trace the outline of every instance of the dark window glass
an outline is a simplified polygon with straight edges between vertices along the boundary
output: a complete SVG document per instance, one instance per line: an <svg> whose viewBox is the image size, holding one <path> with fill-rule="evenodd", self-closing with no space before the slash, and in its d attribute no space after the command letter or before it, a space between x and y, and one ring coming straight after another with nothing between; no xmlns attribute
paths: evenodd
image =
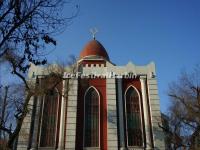
<svg viewBox="0 0 200 150"><path fill-rule="evenodd" d="M55 147L56 135L56 124L57 120L58 96L58 92L57 94L56 90L52 90L54 91L49 91L45 97L44 102L43 110L42 125L41 129L40 146L43 147Z"/></svg>
<svg viewBox="0 0 200 150"><path fill-rule="evenodd" d="M142 137L141 122L140 109L139 98L138 94L134 88L132 87L130 87L127 92L126 95L126 120L127 134L127 138L128 146L142 146Z"/></svg>
<svg viewBox="0 0 200 150"><path fill-rule="evenodd" d="M85 96L85 109L84 132L84 146L87 147L98 147L99 145L99 97L97 92L94 88L90 88L87 92Z"/></svg>

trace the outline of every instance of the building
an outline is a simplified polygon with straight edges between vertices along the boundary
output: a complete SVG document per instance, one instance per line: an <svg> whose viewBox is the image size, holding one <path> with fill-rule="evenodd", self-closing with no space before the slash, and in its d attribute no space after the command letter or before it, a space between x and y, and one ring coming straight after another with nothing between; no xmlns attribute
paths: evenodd
<svg viewBox="0 0 200 150"><path fill-rule="evenodd" d="M168 150L172 149L172 141L174 138L172 137L174 136L170 134L172 133L168 131L170 131L169 122L169 117L163 113L161 113L161 116L162 126L164 129L163 128L165 143L165 149Z"/></svg>
<svg viewBox="0 0 200 150"><path fill-rule="evenodd" d="M163 132L158 125L161 121L160 107L155 69L155 64L152 62L144 66L138 66L130 62L124 66L118 66L112 63L106 50L101 43L94 39L88 43L80 53L80 56L77 62L78 73L71 77L67 72L63 75L66 79L47 94L39 97L33 97L30 102L30 112L26 117L19 135L17 150L33 149L46 150L64 150L113 150L121 149L136 150L153 149L161 150L165 149L164 138ZM38 67L32 65L30 69L29 76L30 80L36 84L42 85L42 79L47 73L44 68ZM69 86L67 97L59 96L58 92L62 93Z"/></svg>
<svg viewBox="0 0 200 150"><path fill-rule="evenodd" d="M192 135L190 141L191 141L191 145L190 149L193 150L200 150L200 127L197 127L193 134Z"/></svg>

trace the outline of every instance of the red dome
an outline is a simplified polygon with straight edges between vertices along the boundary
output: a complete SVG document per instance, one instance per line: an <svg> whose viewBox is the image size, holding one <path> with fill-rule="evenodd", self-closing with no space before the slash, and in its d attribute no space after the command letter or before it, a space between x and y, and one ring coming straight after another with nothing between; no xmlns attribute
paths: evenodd
<svg viewBox="0 0 200 150"><path fill-rule="evenodd" d="M109 57L105 49L101 43L96 40L93 40L89 42L84 48L81 52L80 55L80 59L90 56L99 56L104 58L108 60L109 60Z"/></svg>

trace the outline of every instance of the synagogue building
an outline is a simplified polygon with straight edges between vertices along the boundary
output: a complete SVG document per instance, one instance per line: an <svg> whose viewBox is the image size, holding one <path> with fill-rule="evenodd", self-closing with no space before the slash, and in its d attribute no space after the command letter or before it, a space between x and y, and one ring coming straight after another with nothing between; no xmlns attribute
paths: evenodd
<svg viewBox="0 0 200 150"><path fill-rule="evenodd" d="M67 71L63 73L63 81L56 85L54 89L49 90L45 95L32 97L29 103L29 112L25 118L18 139L17 146L17 150L25 150L29 149L34 150L165 150L163 130L158 126L161 122L160 103L158 92L157 82L155 68L153 61L146 65L142 66L135 65L134 63L130 62L123 66L119 66L110 60L108 53L102 44L97 40L93 39L86 44L80 53L79 58L76 63L76 72L71 72ZM29 76L29 80L35 84L44 86L43 79L48 73L45 67L31 65Z"/></svg>

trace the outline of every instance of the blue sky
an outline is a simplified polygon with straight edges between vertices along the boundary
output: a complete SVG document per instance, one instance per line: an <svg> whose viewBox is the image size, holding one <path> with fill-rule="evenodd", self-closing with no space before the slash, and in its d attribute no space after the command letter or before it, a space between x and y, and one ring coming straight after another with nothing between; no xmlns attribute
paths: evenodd
<svg viewBox="0 0 200 150"><path fill-rule="evenodd" d="M167 90L169 82L176 80L179 75L181 70L183 69L191 71L193 66L200 63L200 0L116 0L78 0L73 2L80 5L80 11L78 16L73 20L71 25L67 27L66 31L61 35L57 36L58 41L58 45L55 51L49 55L52 60L67 60L67 55L72 54L78 56L85 44L92 39L88 29L94 27L98 27L99 32L96 36L99 41L104 45L110 57L111 61L119 65L124 65L131 61L138 65L143 65L153 61L157 64L156 65L159 92L161 103L161 111L166 112L169 105L169 100L167 96ZM69 14L69 5L65 10L66 14Z"/></svg>
<svg viewBox="0 0 200 150"><path fill-rule="evenodd" d="M194 65L200 63L200 0L118 0L75 0L69 5L65 6L64 15L70 15L74 9L73 6L77 4L80 6L80 11L77 17L72 20L72 22L61 35L57 35L56 39L58 44L56 48L47 58L51 61L58 61L56 60L66 61L69 55L72 54L78 56L85 44L92 39L89 29L96 26L100 32L95 36L105 47L109 55L112 62L118 65L124 65L131 61L138 65L143 65L147 64L151 61L155 61L156 65L159 93L161 102L161 111L166 112L169 105L169 100L167 96L167 88L169 83L177 79L182 69L191 70Z"/></svg>

